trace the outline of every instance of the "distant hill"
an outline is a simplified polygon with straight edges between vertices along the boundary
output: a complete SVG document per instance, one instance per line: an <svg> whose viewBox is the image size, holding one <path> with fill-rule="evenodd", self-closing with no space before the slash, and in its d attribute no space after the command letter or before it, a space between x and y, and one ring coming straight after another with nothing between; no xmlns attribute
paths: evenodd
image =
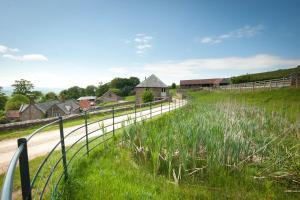
<svg viewBox="0 0 300 200"><path fill-rule="evenodd" d="M266 80L279 78L288 77L291 73L300 72L300 65L296 67L288 69L281 69L274 71L265 72L261 73L249 74L233 77L231 79L232 83L240 83L256 81Z"/></svg>
<svg viewBox="0 0 300 200"><path fill-rule="evenodd" d="M62 90L64 89L58 88L47 88L41 87L37 87L33 89L36 91L41 91L43 93L51 92L55 92L57 94ZM11 95L13 91L13 87L8 86L4 86L2 90L3 92L4 93L9 96Z"/></svg>

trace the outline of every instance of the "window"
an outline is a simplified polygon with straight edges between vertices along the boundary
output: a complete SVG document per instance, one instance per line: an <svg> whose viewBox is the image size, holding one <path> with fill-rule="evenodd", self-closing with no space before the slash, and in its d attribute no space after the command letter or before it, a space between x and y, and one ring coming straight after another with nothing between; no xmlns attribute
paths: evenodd
<svg viewBox="0 0 300 200"><path fill-rule="evenodd" d="M164 87L163 89L162 87L161 92L165 92L166 91Z"/></svg>

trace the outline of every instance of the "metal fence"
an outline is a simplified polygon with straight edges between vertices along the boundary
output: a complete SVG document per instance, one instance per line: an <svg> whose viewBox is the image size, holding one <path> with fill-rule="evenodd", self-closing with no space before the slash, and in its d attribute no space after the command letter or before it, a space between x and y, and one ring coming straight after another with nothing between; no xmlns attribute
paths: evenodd
<svg viewBox="0 0 300 200"><path fill-rule="evenodd" d="M288 87L292 85L292 79L291 77L287 77L285 78L273 79L269 80L259 81L242 83L226 85L220 86L220 89L227 89L231 90L242 89L253 89L270 88L268 89L277 88Z"/></svg>
<svg viewBox="0 0 300 200"><path fill-rule="evenodd" d="M178 108L186 104L186 100L181 100L169 101L162 100L157 101L138 105L130 105L127 109L128 112L124 114L124 110L117 110L113 105L111 108L111 115L112 116L89 122L88 119L89 114L87 111L83 116L83 124L67 133L65 133L64 122L61 116L56 120L39 128L26 138L21 138L17 140L18 148L13 156L11 160L3 183L1 195L1 200L8 200L12 199L15 170L19 160L20 186L23 200L34 199L57 198L58 192L57 192L61 182L68 179L68 172L70 169L72 161L76 158L80 159L83 156L88 156L90 152L100 145L105 143L115 137L115 131L119 128L151 118L155 116ZM28 152L28 144L38 133L53 125L58 125L59 129L60 139L48 153L44 156L35 171L33 176L30 176L30 172ZM73 138L73 142L68 145L64 142L79 130L82 133ZM101 121L101 126L95 126L95 124L100 124Z"/></svg>

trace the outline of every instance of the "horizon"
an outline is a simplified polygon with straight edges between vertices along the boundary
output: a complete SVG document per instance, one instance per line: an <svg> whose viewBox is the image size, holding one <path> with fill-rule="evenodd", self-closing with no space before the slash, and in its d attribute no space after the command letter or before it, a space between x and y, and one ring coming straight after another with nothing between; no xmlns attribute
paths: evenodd
<svg viewBox="0 0 300 200"><path fill-rule="evenodd" d="M194 79L225 78L251 73L256 73L291 68L300 65L300 42L297 37L300 33L300 15L297 10L300 6L300 2L295 0L274 2L269 0L261 1L242 2L233 0L213 2L205 1L150 1L99 1L77 2L68 0L63 2L57 0L49 2L43 2L31 0L24 2L1 1L0 16L0 72L1 76L0 86L5 88L11 86L15 80L24 79L31 81L36 88L49 88L64 89L74 86L85 87L89 85L96 85L100 82L106 83L116 77L125 78L132 76L138 77L141 81L153 73L169 86L174 82L178 84L180 80Z"/></svg>

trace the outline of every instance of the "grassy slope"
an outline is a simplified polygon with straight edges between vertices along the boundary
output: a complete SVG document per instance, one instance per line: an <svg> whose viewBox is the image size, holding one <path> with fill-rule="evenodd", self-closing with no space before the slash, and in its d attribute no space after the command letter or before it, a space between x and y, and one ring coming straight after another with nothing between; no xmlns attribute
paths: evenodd
<svg viewBox="0 0 300 200"><path fill-rule="evenodd" d="M284 69L273 71L266 72L253 74L249 74L233 77L232 78L233 83L240 83L247 82L264 80L280 78L289 76L292 73L296 72L300 72L300 66L297 67L288 69Z"/></svg>
<svg viewBox="0 0 300 200"><path fill-rule="evenodd" d="M179 187L174 187L169 182L167 178L161 176L153 177L151 172L151 168L147 165L137 165L127 149L104 152L98 152L89 159L79 162L77 167L72 176L72 180L67 187L64 199L112 199L110 198L118 199L184 199L270 199L277 198L281 199L290 198L298 198L297 193L289 195L280 192L282 186L279 184L273 184L270 180L253 181L253 176L249 177L240 176L238 172L231 173L221 170L216 174L211 174L206 177L209 181L182 182ZM289 112L288 116L293 120L299 120L300 94L300 89L279 89L281 90L266 91L246 92L241 93L235 92L222 92L218 91L213 93L205 92L196 95L200 102L209 104L223 100L228 99L238 102L252 104L269 109L276 107L285 107ZM244 168L248 175L255 175L255 168Z"/></svg>
<svg viewBox="0 0 300 200"><path fill-rule="evenodd" d="M152 176L145 167L137 165L132 159L129 152L125 149L113 149L115 150L104 151L94 153L89 159L85 159L79 162L72 173L73 174L65 189L65 193L63 199L119 199L190 199L194 197L198 198L205 197L203 191L200 187L178 187L167 181L163 176L155 177Z"/></svg>

